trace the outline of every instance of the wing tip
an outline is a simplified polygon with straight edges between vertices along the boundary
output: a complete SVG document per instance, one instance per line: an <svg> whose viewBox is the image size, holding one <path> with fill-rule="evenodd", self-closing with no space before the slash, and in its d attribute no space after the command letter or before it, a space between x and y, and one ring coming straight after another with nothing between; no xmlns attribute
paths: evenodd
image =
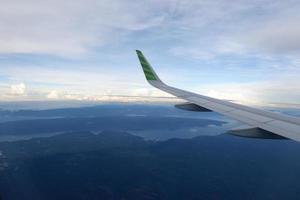
<svg viewBox="0 0 300 200"><path fill-rule="evenodd" d="M140 50L136 50L137 55L141 65L144 72L144 74L148 82L151 81L159 81L161 82L159 78L155 72L152 68L150 64L147 60L143 54Z"/></svg>

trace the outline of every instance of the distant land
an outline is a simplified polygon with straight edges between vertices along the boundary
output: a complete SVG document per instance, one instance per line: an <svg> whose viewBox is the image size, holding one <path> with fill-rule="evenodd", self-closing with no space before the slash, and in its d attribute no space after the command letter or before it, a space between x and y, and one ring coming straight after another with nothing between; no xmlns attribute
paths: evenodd
<svg viewBox="0 0 300 200"><path fill-rule="evenodd" d="M96 133L105 130L115 130L130 131L138 135L143 136L149 139L166 139L174 137L192 137L202 134L203 130L209 134L220 133L224 132L222 126L228 123L220 115L213 113L203 113L201 114L193 112L179 110L169 105L145 105L123 104L108 104L95 106L74 108L65 108L41 110L0 110L0 141L7 140L14 140L20 138L25 138L39 136L47 136L73 131L92 131ZM213 125L216 128L208 128Z"/></svg>
<svg viewBox="0 0 300 200"><path fill-rule="evenodd" d="M216 113L202 113L179 110L170 105L105 104L96 106L39 110L26 109L16 110L0 110L0 199L19 200L46 200L50 199L63 200L67 199L78 200L86 199L91 200L143 200L228 199L232 200L249 199L300 199L300 186L297 182L300 178L300 144L290 140L266 140L243 138L232 136L225 134L227 126L236 123Z"/></svg>

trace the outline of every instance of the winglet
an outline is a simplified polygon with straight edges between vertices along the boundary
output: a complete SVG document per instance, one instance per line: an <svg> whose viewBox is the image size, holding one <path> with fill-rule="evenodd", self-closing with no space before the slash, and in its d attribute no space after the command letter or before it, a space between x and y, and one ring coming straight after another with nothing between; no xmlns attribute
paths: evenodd
<svg viewBox="0 0 300 200"><path fill-rule="evenodd" d="M149 63L143 54L140 50L136 50L136 52L138 56L140 63L143 69L143 71L148 82L149 81L157 81L161 82L161 81Z"/></svg>

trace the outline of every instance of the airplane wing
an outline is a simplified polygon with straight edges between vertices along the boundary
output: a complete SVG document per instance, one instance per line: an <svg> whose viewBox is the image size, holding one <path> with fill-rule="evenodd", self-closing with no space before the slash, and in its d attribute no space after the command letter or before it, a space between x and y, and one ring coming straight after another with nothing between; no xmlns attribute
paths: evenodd
<svg viewBox="0 0 300 200"><path fill-rule="evenodd" d="M292 139L300 142L300 118L290 116L253 108L223 100L221 100L175 88L168 85L162 82L149 63L140 50L136 50L139 60L147 80L151 85L163 91L173 95L188 102L188 103L176 106L176 107L188 110L201 111L214 111L237 120L246 124L244 126L231 130L230 133L238 136L247 137L282 139Z"/></svg>

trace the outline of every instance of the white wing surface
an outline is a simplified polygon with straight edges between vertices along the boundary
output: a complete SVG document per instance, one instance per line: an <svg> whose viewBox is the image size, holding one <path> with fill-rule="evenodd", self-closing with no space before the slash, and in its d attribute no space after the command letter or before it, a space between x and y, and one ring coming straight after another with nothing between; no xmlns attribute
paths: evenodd
<svg viewBox="0 0 300 200"><path fill-rule="evenodd" d="M228 101L213 98L190 92L169 86L162 82L157 75L149 63L144 56L141 51L137 50L137 54L147 80L151 85L163 91L173 95L179 98L187 101L202 108L220 113L224 115L244 123L248 125L246 129L242 129L239 131L247 130L257 130L260 132L264 132L264 137L266 133L267 134L275 136L269 138L287 138L295 140L300 142L300 118L290 116L271 112L233 103ZM238 131L236 128L233 132L233 134L237 133ZM235 134L237 135L244 136L241 134Z"/></svg>

